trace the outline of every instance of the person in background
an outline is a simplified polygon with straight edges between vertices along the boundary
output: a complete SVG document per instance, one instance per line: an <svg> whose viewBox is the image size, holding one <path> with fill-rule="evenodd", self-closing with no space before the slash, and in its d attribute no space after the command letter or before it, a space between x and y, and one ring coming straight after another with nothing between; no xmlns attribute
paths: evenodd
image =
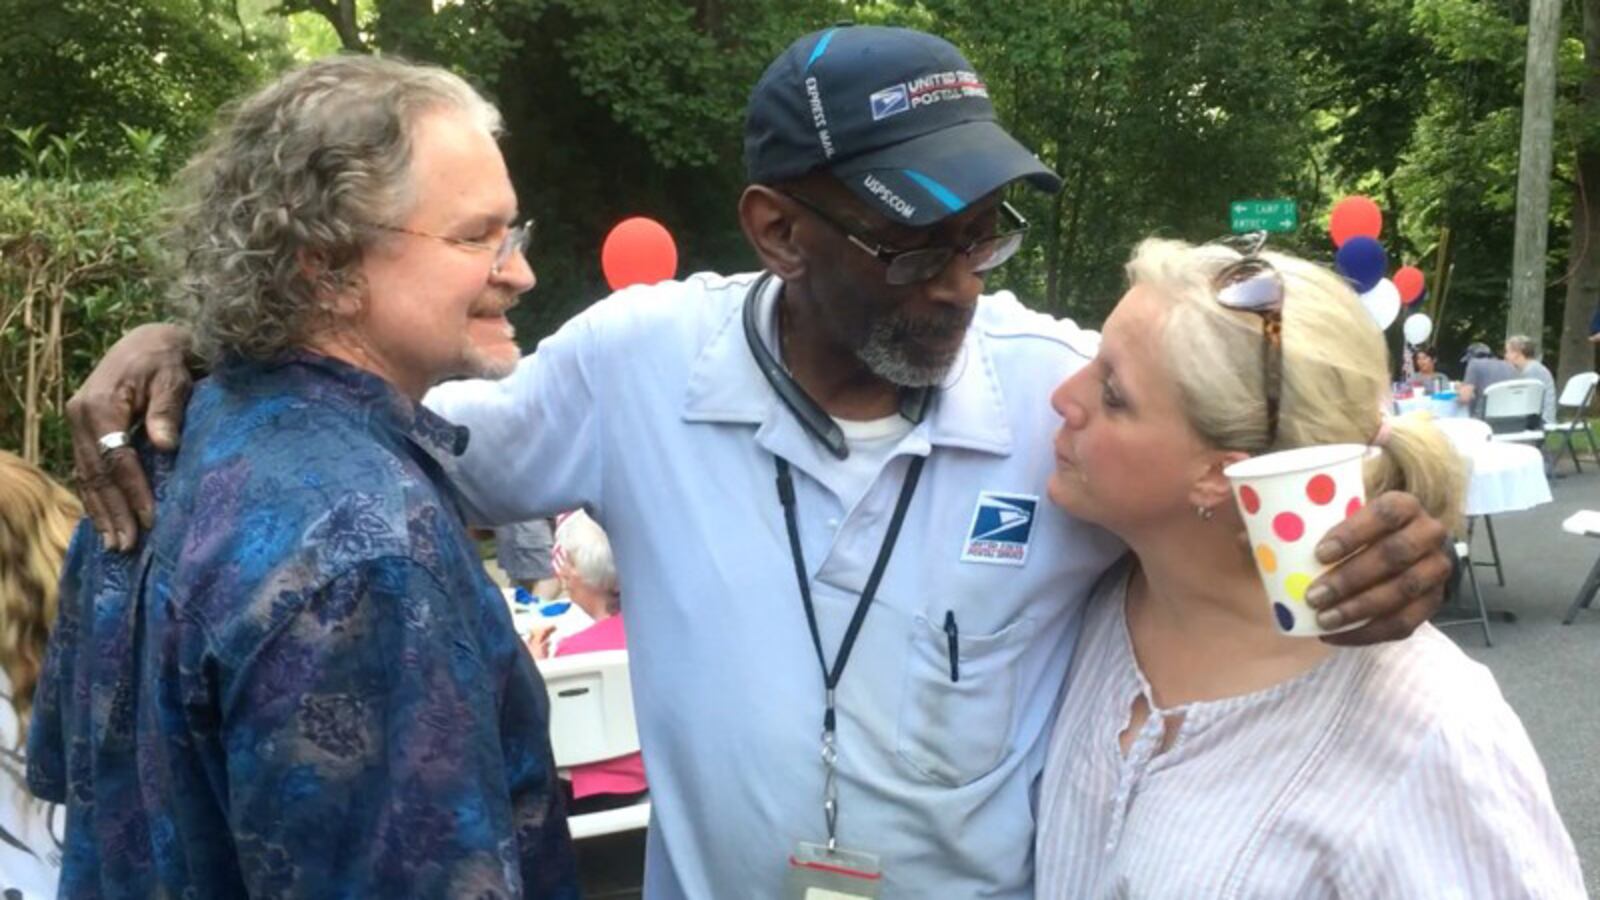
<svg viewBox="0 0 1600 900"><path fill-rule="evenodd" d="M579 635L592 633L582 650L624 649L618 578L610 543L603 529L581 509L557 515L551 562L560 584L559 592L581 613L577 621L588 623L560 638L556 637L558 629L555 624L542 624L528 637L528 647L536 660L562 655L561 648ZM611 625L597 631L599 625L607 622Z"/></svg>
<svg viewBox="0 0 1600 900"><path fill-rule="evenodd" d="M1101 582L1091 599L1067 691L1051 739L1040 796L1037 881L1039 897L1457 897L1487 900L1585 896L1582 872L1533 745L1489 672L1428 623L1404 641L1349 649L1281 632L1251 552L1238 541L1245 526L1224 467L1257 454L1321 444L1373 444L1380 452L1366 467L1366 495L1405 489L1443 522L1458 523L1464 491L1463 461L1426 417L1386 417L1381 405L1390 372L1385 341L1345 282L1329 270L1284 254L1148 239L1128 264L1131 287L1107 320L1098 358L1058 388L1052 402L1062 419L1048 492L1053 503L1124 538L1132 553Z"/></svg>
<svg viewBox="0 0 1600 900"><path fill-rule="evenodd" d="M1518 372L1517 377L1538 380L1544 389L1541 414L1542 424L1555 423L1557 413L1557 391L1553 374L1541 362L1539 344L1526 335L1513 335L1506 340L1504 348L1504 359Z"/></svg>
<svg viewBox="0 0 1600 900"><path fill-rule="evenodd" d="M603 529L581 509L562 517L554 535L559 561L558 573L569 600L593 620L595 624L555 642L553 656L562 657L597 651L626 650L620 591L611 545ZM620 758L571 768L571 813L579 814L630 805L641 800L647 789L641 753L634 753ZM530 638L529 649L537 659L550 657L553 626L545 626Z"/></svg>
<svg viewBox="0 0 1600 900"><path fill-rule="evenodd" d="M1413 352L1413 363L1414 371L1411 381L1412 385L1422 389L1424 393L1433 394L1447 390L1451 384L1450 378L1436 370L1436 350L1431 346L1416 348Z"/></svg>
<svg viewBox="0 0 1600 900"><path fill-rule="evenodd" d="M25 744L36 687L40 677L50 628L56 617L60 568L73 532L83 512L75 497L38 468L9 452L0 451L0 897L56 897L60 871L63 833L60 807L32 797L25 785Z"/></svg>
<svg viewBox="0 0 1600 900"><path fill-rule="evenodd" d="M115 552L84 525L65 564L59 612L29 736L29 787L68 808L62 898L231 897L577 897L576 867L548 733L548 695L466 530L438 459L462 454L471 436L420 405L427 388L452 376L504 377L519 355L505 314L536 281L524 252L528 234L497 140L501 115L463 80L443 69L354 54L323 59L290 71L233 107L182 176L171 249L180 265L174 292L210 373L188 399L181 452L163 455L118 430L97 439L104 454L139 452L153 472L160 519L134 555Z"/></svg>
<svg viewBox="0 0 1600 900"><path fill-rule="evenodd" d="M512 585L521 587L530 594L545 600L554 599L561 591L560 581L552 562L552 550L555 543L550 519L540 517L493 529L496 552L496 562Z"/></svg>
<svg viewBox="0 0 1600 900"><path fill-rule="evenodd" d="M1483 391L1490 385L1519 377L1517 371L1510 363L1495 357L1487 344L1480 342L1474 342L1468 346L1462 357L1461 361L1465 367L1462 381L1457 385L1457 403L1469 407L1471 416L1483 418Z"/></svg>

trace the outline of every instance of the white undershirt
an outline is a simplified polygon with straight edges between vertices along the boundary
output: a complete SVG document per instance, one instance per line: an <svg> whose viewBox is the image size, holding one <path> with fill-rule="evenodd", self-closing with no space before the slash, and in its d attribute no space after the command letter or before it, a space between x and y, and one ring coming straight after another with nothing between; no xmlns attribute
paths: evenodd
<svg viewBox="0 0 1600 900"><path fill-rule="evenodd" d="M897 413L882 418L860 421L833 419L842 431L850 454L838 463L830 474L830 480L839 492L840 499L845 509L851 509L869 489L893 451L914 426L911 422Z"/></svg>
<svg viewBox="0 0 1600 900"><path fill-rule="evenodd" d="M899 443L914 428L914 424L896 412L886 417L869 420L844 420L831 416L844 435L850 454L827 472L826 483L835 490L845 510L851 510L868 490ZM778 335L778 288L768 288L761 300L767 307L758 318L762 323L758 336L775 356L782 360L781 342Z"/></svg>

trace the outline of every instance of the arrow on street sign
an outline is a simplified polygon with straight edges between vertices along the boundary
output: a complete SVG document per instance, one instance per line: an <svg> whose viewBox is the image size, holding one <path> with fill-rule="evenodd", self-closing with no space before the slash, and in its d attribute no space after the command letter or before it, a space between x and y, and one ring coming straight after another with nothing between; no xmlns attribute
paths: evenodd
<svg viewBox="0 0 1600 900"><path fill-rule="evenodd" d="M1230 203L1230 228L1235 233L1245 233L1254 231L1291 232L1298 228L1297 204L1290 198L1278 198L1262 200L1235 200Z"/></svg>

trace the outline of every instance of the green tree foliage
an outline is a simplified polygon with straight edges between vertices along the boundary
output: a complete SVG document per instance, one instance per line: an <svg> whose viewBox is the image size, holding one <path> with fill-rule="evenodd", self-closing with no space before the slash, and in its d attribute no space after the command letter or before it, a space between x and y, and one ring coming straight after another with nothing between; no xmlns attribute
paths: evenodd
<svg viewBox="0 0 1600 900"><path fill-rule="evenodd" d="M1395 162L1387 171L1369 161L1346 176L1382 185L1393 199L1398 246L1427 269L1433 284L1428 309L1444 325L1438 340L1453 352L1470 341L1483 340L1497 347L1505 333L1515 213L1523 70L1527 36L1526 6L1470 0L1408 0L1394 3L1389 27L1407 29L1421 45L1413 58L1424 77L1414 97L1408 141L1389 157ZM1582 69L1581 21L1568 15L1558 78L1555 166L1549 242L1546 334L1541 337L1552 369L1562 321L1562 285L1567 279L1571 203L1568 189L1574 180L1574 149L1580 118L1576 108Z"/></svg>
<svg viewBox="0 0 1600 900"><path fill-rule="evenodd" d="M503 144L524 209L540 221L532 258L541 284L513 314L523 335L541 336L606 292L599 266L599 249L608 228L629 215L648 215L663 221L679 239L682 271L752 266L733 214L743 178L740 126L746 96L767 63L789 40L839 17L839 4L826 0L472 0L448 3L375 0L367 17L351 4L292 0L284 9L317 13L333 24L353 12L353 27L339 26L364 47L440 63L466 75L492 95L505 114L509 132Z"/></svg>
<svg viewBox="0 0 1600 900"><path fill-rule="evenodd" d="M1582 0L1579 17L1582 24L1584 50L1574 127L1574 153L1571 188L1572 204L1559 367L1556 371L1561 383L1574 374L1592 369L1595 351L1588 341L1588 321L1600 296L1600 0Z"/></svg>
<svg viewBox="0 0 1600 900"><path fill-rule="evenodd" d="M1041 307L1096 323L1121 291L1121 264L1138 238L1154 232L1205 241L1226 231L1229 200L1288 196L1299 203L1301 228L1273 241L1327 260L1326 211L1343 194L1368 193L1386 208L1385 242L1394 263L1418 263L1429 273L1432 309L1443 316L1444 359L1469 339L1496 341L1503 329L1511 251L1526 5L1490 0L763 0L0 0L0 122L26 131L34 145L0 148L0 173L22 171L29 153L72 164L79 179L139 170L161 179L185 156L214 109L288 63L334 50L396 54L446 65L486 90L507 115L506 155L525 210L541 221L532 256L541 283L515 313L525 340L532 342L605 292L598 262L601 239L616 221L638 213L662 220L680 240L681 272L754 266L733 214L743 179L740 125L747 93L770 58L794 37L843 19L920 27L948 36L976 62L1006 123L1066 179L1059 197L1014 193L1035 229L1022 255L989 279ZM1570 229L1575 207L1600 188L1580 178L1579 139L1597 129L1581 84L1595 62L1584 57L1581 14L1564 16L1550 259L1552 349L1564 292L1569 326L1595 306L1594 275L1575 276L1596 241Z"/></svg>
<svg viewBox="0 0 1600 900"><path fill-rule="evenodd" d="M13 449L64 477L69 474L71 451L63 417L64 402L105 350L128 327L157 317L160 294L156 251L149 239L159 197L149 180L133 176L102 180L76 180L62 175L68 170L47 161L41 172L0 177L0 396L0 446Z"/></svg>
<svg viewBox="0 0 1600 900"><path fill-rule="evenodd" d="M286 49L274 31L247 28L238 5L213 0L0 0L0 119L0 125L43 128L51 135L82 134L78 158L84 174L106 176L134 162L121 125L164 135L169 145L162 158L179 162L208 124L217 107L288 61ZM0 144L0 173L19 172L23 162L12 146Z"/></svg>
<svg viewBox="0 0 1600 900"><path fill-rule="evenodd" d="M1294 0L1246 3L1229 0L1158 0L1118 3L1060 2L1046 5L1022 0L996 0L979 6L954 0L928 0L939 30L965 50L985 77L1003 117L1067 182L1057 198L1018 194L1040 233L1024 263L997 277L1045 308L1097 320L1121 292L1121 264L1139 238L1156 232L1202 240L1225 234L1230 199L1300 195L1314 124L1304 97L1299 46L1313 21Z"/></svg>

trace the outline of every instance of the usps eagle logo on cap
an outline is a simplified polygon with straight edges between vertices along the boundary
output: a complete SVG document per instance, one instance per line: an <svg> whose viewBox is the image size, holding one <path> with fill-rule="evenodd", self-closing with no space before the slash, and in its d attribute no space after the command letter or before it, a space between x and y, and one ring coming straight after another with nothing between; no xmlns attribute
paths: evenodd
<svg viewBox="0 0 1600 900"><path fill-rule="evenodd" d="M1038 495L1027 495L985 491L980 493L961 557L961 561L1018 566L1024 565L1026 558L1039 499Z"/></svg>
<svg viewBox="0 0 1600 900"><path fill-rule="evenodd" d="M871 95L869 99L873 120L878 121L888 117L908 111L911 107L910 96L906 85L902 83L879 91Z"/></svg>

